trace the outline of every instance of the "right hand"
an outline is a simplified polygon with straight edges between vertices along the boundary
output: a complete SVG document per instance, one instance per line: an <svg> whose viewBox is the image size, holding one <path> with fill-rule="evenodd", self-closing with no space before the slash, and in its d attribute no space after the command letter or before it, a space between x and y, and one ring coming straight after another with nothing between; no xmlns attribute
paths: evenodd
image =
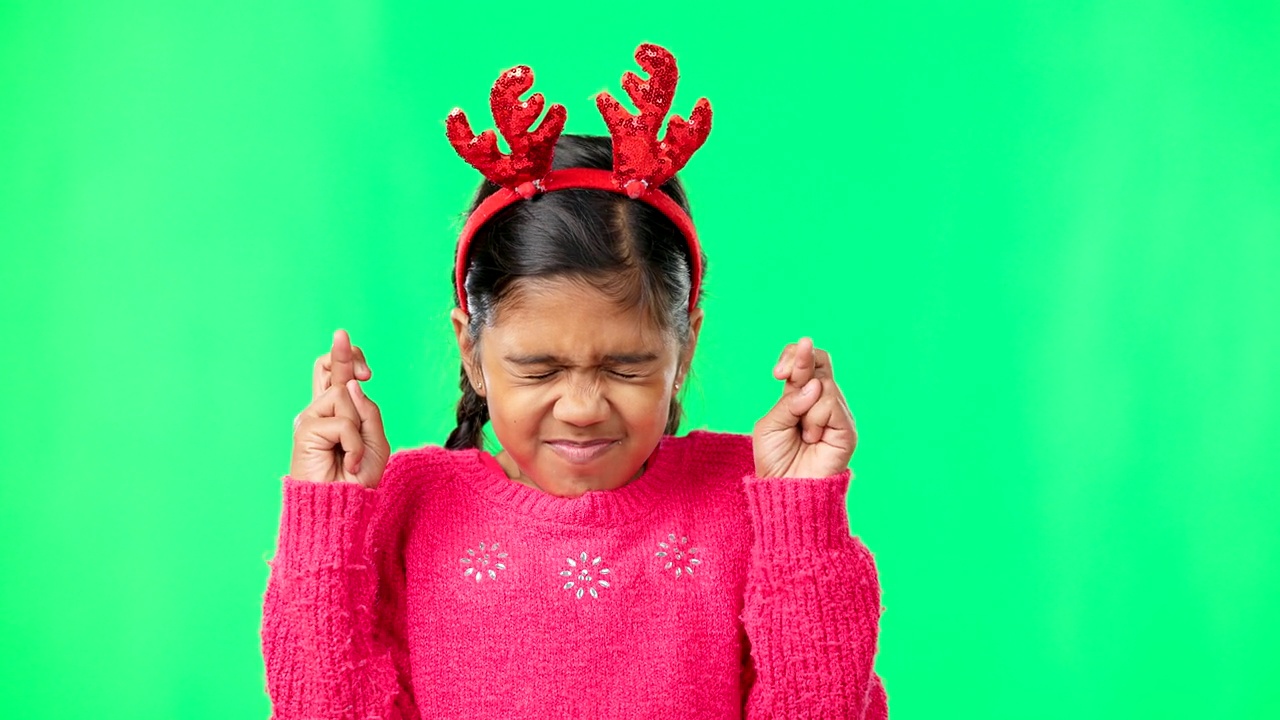
<svg viewBox="0 0 1280 720"><path fill-rule="evenodd" d="M334 333L331 351L317 358L314 366L312 403L296 418L290 474L293 479L317 482L350 482L373 488L378 485L390 454L379 408L364 393L359 381L369 379L371 372L359 348L353 347L346 331L339 329Z"/></svg>

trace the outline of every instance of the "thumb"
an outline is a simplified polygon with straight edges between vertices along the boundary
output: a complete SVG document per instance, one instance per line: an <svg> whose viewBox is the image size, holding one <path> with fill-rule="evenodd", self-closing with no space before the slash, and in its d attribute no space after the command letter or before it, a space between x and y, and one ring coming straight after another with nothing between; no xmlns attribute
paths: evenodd
<svg viewBox="0 0 1280 720"><path fill-rule="evenodd" d="M758 431L773 432L789 430L799 425L802 418L813 408L820 396L821 380L812 377L801 389L784 394L768 413L757 424Z"/></svg>

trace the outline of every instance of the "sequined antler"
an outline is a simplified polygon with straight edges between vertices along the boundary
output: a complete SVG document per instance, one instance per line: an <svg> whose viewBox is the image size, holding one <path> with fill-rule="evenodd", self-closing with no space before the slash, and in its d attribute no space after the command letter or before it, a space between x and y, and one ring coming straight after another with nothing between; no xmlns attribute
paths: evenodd
<svg viewBox="0 0 1280 720"><path fill-rule="evenodd" d="M475 136L463 111L455 108L447 117L447 135L456 152L492 182L515 191L524 197L531 197L539 188L540 180L551 171L554 148L565 124L566 112L562 105L552 104L542 122L533 131L528 130L542 112L545 100L540 92L521 102L520 96L532 87L534 80L531 68L522 65L509 69L498 78L491 91L490 102L496 126L511 149L510 155L501 154L495 134L491 129Z"/></svg>
<svg viewBox="0 0 1280 720"><path fill-rule="evenodd" d="M642 44L636 51L635 60L650 76L648 80L642 80L633 72L625 73L622 80L623 87L639 111L638 115L631 114L606 91L597 95L597 105L610 131L613 144L614 176L620 187L632 198L637 198L665 182L684 166L691 156L706 140L711 127L711 109L706 97L697 101L688 121L676 115L669 120L664 139L658 140L658 133L673 101L678 77L675 59L668 50L653 44Z"/></svg>
<svg viewBox="0 0 1280 720"><path fill-rule="evenodd" d="M531 68L521 65L504 72L493 85L490 101L496 125L512 150L508 156L501 153L493 130L475 136L462 110L454 109L446 120L448 138L459 155L502 189L486 196L468 216L459 236L455 257L455 286L459 308L468 313L466 285L470 245L478 230L507 207L539 193L575 189L625 193L664 214L689 243L691 281L689 309L697 308L702 275L701 252L695 227L684 207L658 188L682 168L707 139L711 123L711 108L706 98L699 99L687 121L676 115L668 121L663 139L657 138L674 98L678 75L675 58L661 46L645 43L636 50L635 59L650 76L644 80L632 72L625 73L621 83L640 113L632 115L605 91L597 95L597 103L612 136L613 170L576 166L551 170L555 146L564 128L566 112L562 105L552 104L537 129L529 130L544 108L544 98L537 92L524 101L518 99L534 85Z"/></svg>

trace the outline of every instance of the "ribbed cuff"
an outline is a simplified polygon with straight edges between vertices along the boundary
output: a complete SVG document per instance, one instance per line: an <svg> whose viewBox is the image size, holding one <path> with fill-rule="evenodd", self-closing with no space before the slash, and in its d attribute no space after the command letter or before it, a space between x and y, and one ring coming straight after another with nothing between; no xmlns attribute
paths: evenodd
<svg viewBox="0 0 1280 720"><path fill-rule="evenodd" d="M848 549L851 537L846 498L852 472L847 469L836 475L819 478L760 478L750 475L743 479L750 514L759 550L770 556L792 558L808 555L816 550Z"/></svg>
<svg viewBox="0 0 1280 720"><path fill-rule="evenodd" d="M375 490L353 483L339 482L323 483L296 480L287 475L283 479L283 503L276 562L284 561L284 569L295 571L308 571L327 568L334 569L362 562L367 523L374 506Z"/></svg>

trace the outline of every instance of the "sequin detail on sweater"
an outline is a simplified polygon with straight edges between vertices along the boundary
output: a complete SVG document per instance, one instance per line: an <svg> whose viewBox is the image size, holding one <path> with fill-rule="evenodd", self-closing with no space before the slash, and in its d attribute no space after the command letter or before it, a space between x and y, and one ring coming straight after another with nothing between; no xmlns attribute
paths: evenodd
<svg viewBox="0 0 1280 720"><path fill-rule="evenodd" d="M702 563L701 559L697 557L698 549L688 546L688 537L682 535L678 539L675 533L668 533L665 541L660 541L655 556L665 563L663 567L664 571L674 570L674 577L678 579L683 574L687 577L692 576L696 567Z"/></svg>
<svg viewBox="0 0 1280 720"><path fill-rule="evenodd" d="M474 579L478 583L482 582L486 577L491 580L496 580L498 576L497 572L506 570L505 560L509 555L506 551L500 552L497 542L493 542L486 549L486 543L481 541L476 549L468 548L458 562L465 566L464 576Z"/></svg>
<svg viewBox="0 0 1280 720"><path fill-rule="evenodd" d="M566 558L569 569L560 571L559 575L570 579L564 584L562 589L573 591L576 598L580 599L584 597L584 590L593 598L599 598L599 590L611 587L608 577L612 570L601 565L602 559L599 555L588 561L588 554L584 551L576 558Z"/></svg>

